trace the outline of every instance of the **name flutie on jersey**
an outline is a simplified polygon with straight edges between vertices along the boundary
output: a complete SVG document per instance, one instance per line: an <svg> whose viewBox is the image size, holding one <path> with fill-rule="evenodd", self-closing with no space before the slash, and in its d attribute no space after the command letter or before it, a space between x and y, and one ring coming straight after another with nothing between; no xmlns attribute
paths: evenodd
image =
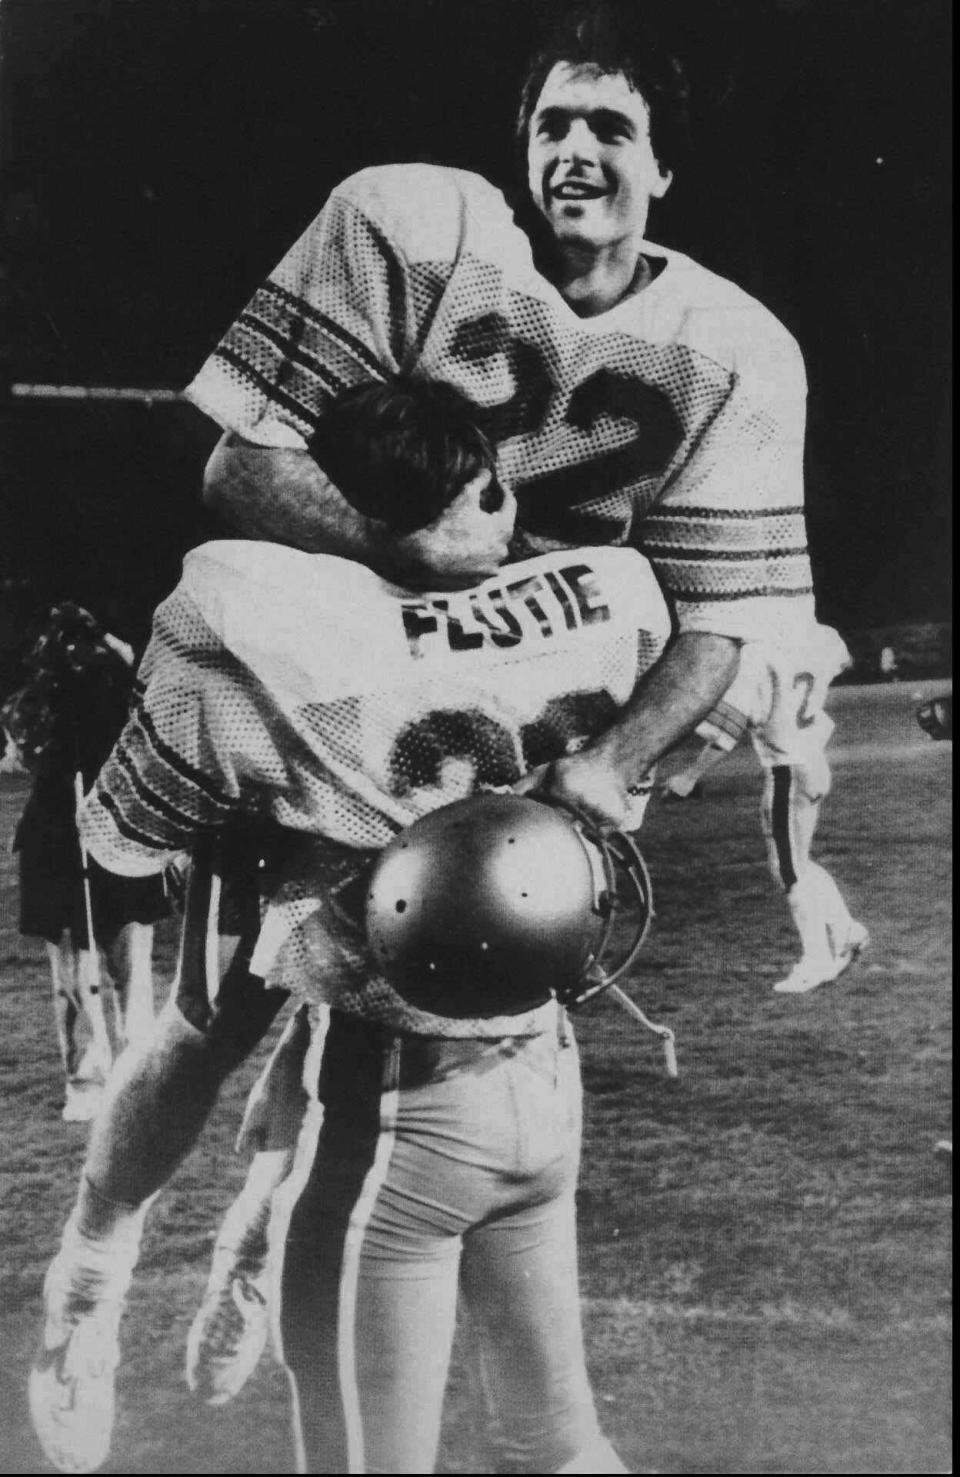
<svg viewBox="0 0 960 1477"><path fill-rule="evenodd" d="M525 641L548 639L562 632L610 620L610 610L599 595L597 575L589 565L579 562L558 569L492 583L470 593L403 601L402 608L403 625L413 656L420 659L433 651L474 651L486 646L497 648L514 647Z"/></svg>

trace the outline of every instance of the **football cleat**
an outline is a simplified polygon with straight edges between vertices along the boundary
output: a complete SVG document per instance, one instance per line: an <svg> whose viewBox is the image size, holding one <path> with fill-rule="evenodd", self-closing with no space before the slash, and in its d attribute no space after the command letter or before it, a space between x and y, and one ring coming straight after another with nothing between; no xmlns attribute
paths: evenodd
<svg viewBox="0 0 960 1477"><path fill-rule="evenodd" d="M29 1377L29 1405L33 1425L46 1457L59 1472L75 1474L94 1473L108 1458L115 1413L114 1379L119 1356L118 1329L124 1301L99 1300L71 1309L54 1261L43 1284L46 1318L41 1347Z"/></svg>
<svg viewBox="0 0 960 1477"><path fill-rule="evenodd" d="M807 993L821 985L835 981L855 963L869 943L869 933L861 923L852 922L843 946L831 957L820 963L802 958L786 978L773 986L773 990L778 993L793 994Z"/></svg>
<svg viewBox="0 0 960 1477"><path fill-rule="evenodd" d="M832 962L828 961L821 965L812 964L806 960L800 960L784 979L773 985L774 992L788 994L800 994L807 993L836 978L833 968Z"/></svg>
<svg viewBox="0 0 960 1477"><path fill-rule="evenodd" d="M537 797L497 793L482 793L435 810L404 830L380 853L367 887L366 936L380 971L404 999L417 1008L453 1018L486 1017L527 1011L555 997L566 1006L577 1006L608 986L632 965L647 934L652 914L651 880L635 843L621 832L603 834L584 817ZM613 969L606 960L614 925L627 909L632 933Z"/></svg>
<svg viewBox="0 0 960 1477"><path fill-rule="evenodd" d="M840 949L835 952L836 974L832 977L837 978L854 964L868 946L870 941L869 933L865 926L853 920L850 925L846 939Z"/></svg>
<svg viewBox="0 0 960 1477"><path fill-rule="evenodd" d="M265 1293L266 1277L262 1271L257 1277L239 1269L234 1262L220 1268L214 1265L201 1306L188 1332L185 1370L188 1387L208 1405L214 1407L224 1405L237 1395L257 1367L268 1339L269 1317Z"/></svg>

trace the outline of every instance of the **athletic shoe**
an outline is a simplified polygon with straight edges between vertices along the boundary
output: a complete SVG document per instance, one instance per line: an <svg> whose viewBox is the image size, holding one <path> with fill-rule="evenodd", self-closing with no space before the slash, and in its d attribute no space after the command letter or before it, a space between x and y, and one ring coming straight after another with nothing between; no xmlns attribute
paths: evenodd
<svg viewBox="0 0 960 1477"><path fill-rule="evenodd" d="M237 1395L254 1371L262 1355L268 1338L269 1320L265 1290L266 1278L263 1272L256 1276L242 1270L232 1260L219 1265L216 1259L202 1303L188 1333L186 1359L186 1378L189 1388L209 1406L223 1406Z"/></svg>
<svg viewBox="0 0 960 1477"><path fill-rule="evenodd" d="M114 1418L114 1376L119 1357L118 1328L123 1306L122 1301L99 1300L71 1311L54 1261L44 1282L45 1322L42 1344L29 1378L29 1404L33 1425L46 1457L59 1472L74 1474L94 1473L108 1458Z"/></svg>
<svg viewBox="0 0 960 1477"><path fill-rule="evenodd" d="M952 1160L952 1140L941 1140L936 1143L934 1150L935 1155L939 1158Z"/></svg>
<svg viewBox="0 0 960 1477"><path fill-rule="evenodd" d="M853 965L868 946L870 941L869 933L865 926L858 922L852 921L846 938L842 946L835 954L836 972L834 978L838 977Z"/></svg>
<svg viewBox="0 0 960 1477"><path fill-rule="evenodd" d="M843 947L831 957L819 962L801 959L786 978L772 986L776 993L798 994L807 993L821 985L835 981L857 960L869 943L869 933L862 924L852 921Z"/></svg>
<svg viewBox="0 0 960 1477"><path fill-rule="evenodd" d="M95 1082L79 1081L75 1082L71 1081L66 1084L65 1101L61 1116L64 1122L89 1122L96 1116L101 1104L103 1093L102 1084Z"/></svg>
<svg viewBox="0 0 960 1477"><path fill-rule="evenodd" d="M827 961L820 966L801 959L784 979L774 984L773 989L775 993L796 994L807 993L835 978L832 961Z"/></svg>

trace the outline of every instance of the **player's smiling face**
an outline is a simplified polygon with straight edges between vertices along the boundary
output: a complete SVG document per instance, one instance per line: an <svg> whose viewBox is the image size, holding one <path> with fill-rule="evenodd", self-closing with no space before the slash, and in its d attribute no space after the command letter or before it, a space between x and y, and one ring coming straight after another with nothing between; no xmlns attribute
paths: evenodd
<svg viewBox="0 0 960 1477"><path fill-rule="evenodd" d="M650 143L648 106L622 74L605 74L592 67L576 67L562 63L552 68L531 116L528 144L528 184L534 204L545 218L558 244L598 250L644 237L650 200L664 195L673 176L658 163Z"/></svg>

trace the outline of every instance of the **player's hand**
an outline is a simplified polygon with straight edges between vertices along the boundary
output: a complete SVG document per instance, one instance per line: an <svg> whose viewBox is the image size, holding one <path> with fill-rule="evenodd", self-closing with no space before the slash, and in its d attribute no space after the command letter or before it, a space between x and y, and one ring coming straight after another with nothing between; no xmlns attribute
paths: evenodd
<svg viewBox="0 0 960 1477"><path fill-rule="evenodd" d="M610 764L589 751L564 757L531 773L513 787L517 793L540 794L585 814L601 828L620 828L628 818L630 801L624 781Z"/></svg>
<svg viewBox="0 0 960 1477"><path fill-rule="evenodd" d="M190 854L185 852L173 858L168 864L163 873L163 880L166 893L178 910L182 910L184 906L189 875L190 861Z"/></svg>

